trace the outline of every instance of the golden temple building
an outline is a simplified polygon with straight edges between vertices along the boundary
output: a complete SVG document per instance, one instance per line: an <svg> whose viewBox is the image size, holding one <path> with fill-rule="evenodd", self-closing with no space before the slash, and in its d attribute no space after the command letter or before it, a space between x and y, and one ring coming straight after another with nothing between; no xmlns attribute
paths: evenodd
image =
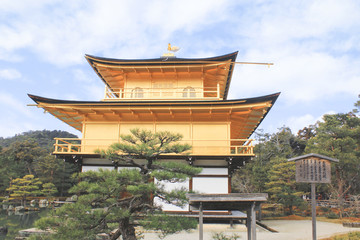
<svg viewBox="0 0 360 240"><path fill-rule="evenodd" d="M114 164L95 153L95 149L106 149L110 144L120 141L120 135L130 133L130 129L137 128L152 130L153 132L165 130L183 135L183 142L193 145L189 154L169 155L162 155L162 161L180 161L203 168L202 173L182 184L189 189L204 193L231 193L231 175L233 170L243 165L254 157L253 146L251 135L259 125L272 107L280 93L252 98L228 100L227 97L237 56L237 51L226 55L208 58L191 59L171 57L162 57L154 59L127 60L97 57L89 55L84 56L105 85L104 98L99 101L74 101L51 99L28 94L35 104L65 123L80 131L82 135L80 139L62 138L57 138L53 154L68 161L80 163L83 171L94 170L101 168L115 168ZM182 211L188 210L170 206L164 206L165 210Z"/></svg>

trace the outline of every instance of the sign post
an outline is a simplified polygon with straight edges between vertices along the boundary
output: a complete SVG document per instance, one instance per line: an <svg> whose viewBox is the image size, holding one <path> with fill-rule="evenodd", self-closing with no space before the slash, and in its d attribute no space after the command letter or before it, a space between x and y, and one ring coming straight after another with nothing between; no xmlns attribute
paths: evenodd
<svg viewBox="0 0 360 240"><path fill-rule="evenodd" d="M305 155L289 159L287 161L295 161L296 169L296 182L311 183L311 194L312 216L312 239L316 240L316 183L331 183L331 162L339 162L339 160L328 157L321 155L312 153Z"/></svg>
<svg viewBox="0 0 360 240"><path fill-rule="evenodd" d="M318 239L316 237L316 185L315 183L311 183L311 196L312 214L312 234L313 240L314 240Z"/></svg>

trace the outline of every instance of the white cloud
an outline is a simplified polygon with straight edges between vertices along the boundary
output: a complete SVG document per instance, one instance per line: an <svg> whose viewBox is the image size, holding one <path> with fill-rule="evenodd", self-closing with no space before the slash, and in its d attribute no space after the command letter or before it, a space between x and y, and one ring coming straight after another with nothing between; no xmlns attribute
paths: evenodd
<svg viewBox="0 0 360 240"><path fill-rule="evenodd" d="M239 24L237 30L240 35L248 37L250 46L276 47L280 48L294 41L314 41L315 44L320 40L321 47L331 48L333 42L331 40L335 37L343 36L347 38L359 32L360 17L359 13L360 9L359 1L353 0L340 1L332 0L326 1L318 0L316 1L261 1L244 8L244 13L239 17L244 24Z"/></svg>
<svg viewBox="0 0 360 240"><path fill-rule="evenodd" d="M14 69L0 69L0 81L1 79L10 80L17 79L22 77L22 74L18 71Z"/></svg>
<svg viewBox="0 0 360 240"><path fill-rule="evenodd" d="M109 54L119 53L123 56L134 57L144 57L148 52L160 56L168 41L178 30L189 34L195 31L201 30L203 26L224 20L224 18L229 17L226 13L226 9L229 5L228 1L210 0L196 1L184 0L166 2L162 1L108 1L108 2L90 1L86 5L69 2L57 2L50 4L46 2L29 6L32 11L24 11L24 6L18 9L14 8L12 4L7 1L8 13L16 17L10 25L0 24L0 32L2 32L2 43L0 40L0 50L11 52L15 52L21 48L28 48L39 55L44 59L54 64L65 66L72 64L83 63L83 53L96 53L103 52ZM30 5L30 2L25 2L24 5ZM181 35L174 38L182 39Z"/></svg>
<svg viewBox="0 0 360 240"><path fill-rule="evenodd" d="M89 74L84 72L83 70L79 69L75 69L71 72L73 72L74 80L84 84L86 83L90 83L94 82L94 79L93 78L89 76Z"/></svg>
<svg viewBox="0 0 360 240"><path fill-rule="evenodd" d="M305 102L321 100L322 98L341 93L355 95L360 91L360 68L358 68L360 61L346 57L337 57L321 52L307 52L301 53L297 52L289 53L285 49L285 53L269 51L268 55L276 57L274 61L275 65L269 68L262 66L245 65L240 67L234 74L234 79L240 79L232 81L232 96L246 95L250 96L259 91L270 93L280 91L288 104L293 104L299 102ZM250 59L260 59L260 53L256 52L246 57Z"/></svg>
<svg viewBox="0 0 360 240"><path fill-rule="evenodd" d="M32 114L28 107L21 102L21 100L19 100L16 98L11 94L3 92L0 92L0 98L1 108L3 112L3 113L6 117L15 112L21 115L28 117L32 117Z"/></svg>
<svg viewBox="0 0 360 240"><path fill-rule="evenodd" d="M30 108L28 107L20 100L16 98L11 94L3 92L0 92L0 106L2 110L2 114L0 120L0 132L2 137L7 137L12 136L18 133L21 133L25 131L33 129L32 126L35 126L31 123L35 118L31 112Z"/></svg>
<svg viewBox="0 0 360 240"><path fill-rule="evenodd" d="M74 80L77 81L78 86L79 84L79 89L82 93L81 95L85 98L81 100L99 100L103 98L104 90L104 85L100 79L95 75L89 67L87 72L86 70L86 72L81 69L74 69L73 72ZM74 97L69 99L78 99L78 97L72 96Z"/></svg>
<svg viewBox="0 0 360 240"><path fill-rule="evenodd" d="M254 97L281 91L280 101L285 105L282 109L283 116L274 128L293 122L294 128L316 119L316 113L301 108L302 103L324 104L322 99L345 95L358 96L360 89L360 61L358 57L360 50L360 3L356 0L300 1L262 0L228 1L212 0L192 1L188 0L164 1L160 0L146 1L126 1L112 0L104 2L94 0L86 1L70 1L24 0L20 3L12 0L3 0L0 6L0 60L20 64L22 68L17 67L0 70L0 78L9 80L22 78L22 74L37 84L19 87L29 87L60 99L98 100L102 97L103 85L88 65L85 69L84 53L115 58L150 58L157 57L164 53L168 42L180 46L182 50L175 55L182 57L209 57L239 50L238 61L263 62L274 62L274 66L270 67L251 65L236 65L228 98ZM24 108L25 104L13 97L11 83L1 91L0 100L8 101L14 113L28 114ZM285 108L297 106L301 118L294 118ZM33 66L39 72L44 71L47 77L31 75ZM55 65L52 71L46 71L48 63ZM42 88L37 85L43 83Z"/></svg>
<svg viewBox="0 0 360 240"><path fill-rule="evenodd" d="M297 117L291 117L286 120L285 125L286 126L290 127L290 128L295 135L300 129L302 129L310 125L312 125L314 124L322 118L320 117L315 117L310 114L305 114L305 115Z"/></svg>
<svg viewBox="0 0 360 240"><path fill-rule="evenodd" d="M360 5L355 1L312 1L306 2L290 1L286 2L278 1L265 2L259 1L257 11L249 8L241 18L247 21L251 25L239 25L239 36L244 37L247 49L239 55L240 61L271 62L276 64L269 69L264 67L247 65L241 66L235 71L232 83L231 97L252 96L257 93L266 94L282 91L282 98L289 105L299 104L312 101L320 103L322 99L338 94L357 95L360 90L360 62L356 54L359 50L360 28Z"/></svg>
<svg viewBox="0 0 360 240"><path fill-rule="evenodd" d="M35 129L33 124L28 122L27 123L21 122L23 123L19 124L19 120L15 118L8 118L6 122L2 122L0 119L0 127L1 137L10 137L15 135L21 133L31 130L33 130Z"/></svg>
<svg viewBox="0 0 360 240"><path fill-rule="evenodd" d="M104 98L104 86L100 86L99 84L92 84L85 86L85 91L87 96L86 99L94 101L94 100L96 101Z"/></svg>

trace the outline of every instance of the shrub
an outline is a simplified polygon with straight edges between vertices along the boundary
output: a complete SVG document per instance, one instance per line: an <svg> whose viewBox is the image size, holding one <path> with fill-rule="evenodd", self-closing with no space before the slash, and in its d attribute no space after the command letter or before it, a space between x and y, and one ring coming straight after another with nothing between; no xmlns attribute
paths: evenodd
<svg viewBox="0 0 360 240"><path fill-rule="evenodd" d="M346 234L347 235L336 236L333 238L330 239L337 240L356 240L360 239L360 232L353 232Z"/></svg>
<svg viewBox="0 0 360 240"><path fill-rule="evenodd" d="M320 207L320 211L325 212L330 212L330 208L326 207Z"/></svg>
<svg viewBox="0 0 360 240"><path fill-rule="evenodd" d="M218 233L213 233L212 238L214 240L236 240L240 238L240 236L236 234L235 233L229 236L228 236L222 232Z"/></svg>
<svg viewBox="0 0 360 240"><path fill-rule="evenodd" d="M339 217L339 215L333 212L330 212L327 216L327 218L332 219L338 219Z"/></svg>

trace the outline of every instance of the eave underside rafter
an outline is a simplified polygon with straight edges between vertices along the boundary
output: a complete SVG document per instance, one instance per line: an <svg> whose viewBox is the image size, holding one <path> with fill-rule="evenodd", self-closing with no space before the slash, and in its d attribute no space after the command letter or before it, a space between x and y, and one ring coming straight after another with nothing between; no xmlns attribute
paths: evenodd
<svg viewBox="0 0 360 240"><path fill-rule="evenodd" d="M219 84L221 96L225 97L225 90L228 80L231 61L229 60L219 63L195 64L188 65L184 64L158 65L125 65L127 66L119 65L114 65L94 62L92 66L94 69L109 88L113 91L124 88L125 84L125 81L130 81L144 79L154 81L161 80L176 79L179 81L184 80L201 78L203 81L204 87L215 87Z"/></svg>
<svg viewBox="0 0 360 240"><path fill-rule="evenodd" d="M64 122L82 132L82 126L84 121L99 122L135 122L140 121L144 122L148 121L167 122L179 122L188 121L192 122L223 121L231 123L231 138L248 138L262 120L264 116L272 105L270 101L249 104L217 105L215 104L210 106L206 105L202 106L191 105L179 106L158 106L154 105L150 106L113 106L69 105L49 104L41 103L37 106L42 108Z"/></svg>

